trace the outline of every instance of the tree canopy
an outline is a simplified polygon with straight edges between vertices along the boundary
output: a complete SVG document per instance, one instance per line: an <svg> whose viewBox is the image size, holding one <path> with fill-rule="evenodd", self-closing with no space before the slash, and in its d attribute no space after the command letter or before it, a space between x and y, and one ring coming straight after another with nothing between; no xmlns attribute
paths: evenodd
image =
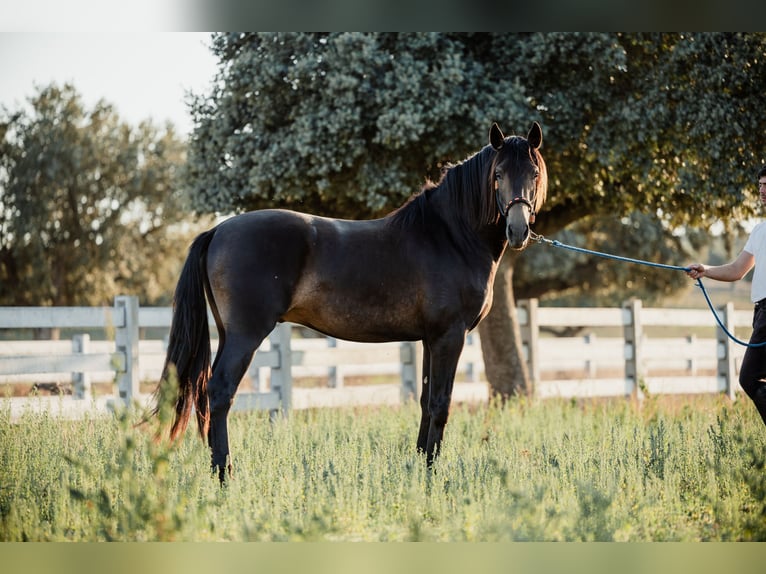
<svg viewBox="0 0 766 574"><path fill-rule="evenodd" d="M546 115L546 155L552 180L551 202L536 231L553 235L574 221L568 237L587 247L673 264L688 264L689 253L707 240L700 231L721 220L734 235L745 219L758 213L758 195L754 184L756 171L764 161L766 134L763 115L756 112L762 97L762 80L766 67L766 37L760 34L617 34L607 36L614 52L611 61L599 58L590 34L534 34L524 46L536 64L522 69L522 84L536 87L532 103ZM627 294L639 292L648 301L689 284L682 274L648 273L602 260L578 258L566 253L543 253L536 249L523 258L515 275L518 295L526 297L566 291L584 292L602 304L615 304Z"/></svg>
<svg viewBox="0 0 766 574"><path fill-rule="evenodd" d="M299 33L295 34L221 34L214 37L213 50L220 60L218 88L208 97L198 97L193 107L196 123L189 155L190 184L195 208L202 212L282 206L347 217L367 217L392 209L421 187L427 175L435 178L446 161L458 161L486 144L486 135L493 120L527 130L530 120L524 94L513 78L497 78L480 54L491 49L491 37L440 34Z"/></svg>
<svg viewBox="0 0 766 574"><path fill-rule="evenodd" d="M751 215L756 202L745 200L764 149L761 78L766 70L766 38L759 34L625 34L563 33L455 34L298 33L292 34L217 34L212 47L221 64L216 90L198 96L192 105L197 125L190 145L189 180L194 208L205 213L282 206L348 217L367 217L392 209L420 187L426 177L436 177L444 164L457 161L484 145L489 124L496 120L509 132L525 133L532 119L542 122L545 134L545 153L552 179L550 201L538 224L539 231L552 234L589 215L645 213L659 220L670 230L685 223L707 225L721 218Z"/></svg>
<svg viewBox="0 0 766 574"><path fill-rule="evenodd" d="M169 124L163 130L144 122L136 128L122 122L112 107L103 101L87 110L73 85L41 87L26 107L16 110L0 110L0 305L108 305L116 294L135 293L145 302L169 302L189 235L189 211L185 209L178 177L186 149Z"/></svg>

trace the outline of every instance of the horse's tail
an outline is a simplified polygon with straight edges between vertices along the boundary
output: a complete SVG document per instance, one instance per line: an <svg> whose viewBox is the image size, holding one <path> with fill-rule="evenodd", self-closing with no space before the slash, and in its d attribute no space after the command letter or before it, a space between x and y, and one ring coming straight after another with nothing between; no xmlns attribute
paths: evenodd
<svg viewBox="0 0 766 574"><path fill-rule="evenodd" d="M175 291L173 304L174 308L166 359L161 378L155 394L156 402L154 413L158 414L162 409L163 396L173 388L170 379L175 376L178 387L177 396L168 398L175 401L175 416L169 433L172 441L185 431L191 414L192 404L196 409L199 431L204 440L209 426L207 383L211 375L211 353L206 301L206 292L208 280L206 268L206 256L209 245L215 232L214 228L199 235L192 243Z"/></svg>

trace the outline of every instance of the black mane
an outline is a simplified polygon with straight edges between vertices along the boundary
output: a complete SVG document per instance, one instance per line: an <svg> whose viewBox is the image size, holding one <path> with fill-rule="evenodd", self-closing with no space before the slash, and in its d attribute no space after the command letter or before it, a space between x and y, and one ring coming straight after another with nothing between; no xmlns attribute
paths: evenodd
<svg viewBox="0 0 766 574"><path fill-rule="evenodd" d="M489 222L494 214L494 203L489 188L489 168L495 154L491 146L487 146L460 163L446 166L438 182L427 181L418 193L410 197L407 201L388 216L390 226L408 227L418 224L424 224L432 217L437 216L432 205L432 199L435 194L439 194L439 199L448 201L449 211L471 228L475 229Z"/></svg>
<svg viewBox="0 0 766 574"><path fill-rule="evenodd" d="M431 217L439 217L432 204L432 197L437 194L440 202L446 201L448 211L459 224L475 230L498 221L499 215L491 185L491 177L494 171L493 167L499 156L510 157L514 166L530 158L538 167L540 174L538 186L535 196L535 211L539 211L545 201L547 193L547 173L545 163L539 151L530 147L526 139L518 136L507 137L503 149L498 154L490 144L460 163L447 165L442 172L442 176L438 182L427 181L422 189L401 206L388 215L389 224L401 228L406 228L416 224L425 225Z"/></svg>

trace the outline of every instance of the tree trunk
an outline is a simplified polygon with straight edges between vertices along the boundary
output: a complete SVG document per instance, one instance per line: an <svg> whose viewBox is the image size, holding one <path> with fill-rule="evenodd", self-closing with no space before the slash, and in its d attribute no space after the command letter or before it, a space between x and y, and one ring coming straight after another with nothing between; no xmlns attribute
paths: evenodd
<svg viewBox="0 0 766 574"><path fill-rule="evenodd" d="M517 395L530 395L532 391L527 366L524 358L520 330L513 291L513 272L517 254L512 252L504 254L494 280L494 297L492 309L479 326L479 331L486 376L490 386L491 394L505 399Z"/></svg>

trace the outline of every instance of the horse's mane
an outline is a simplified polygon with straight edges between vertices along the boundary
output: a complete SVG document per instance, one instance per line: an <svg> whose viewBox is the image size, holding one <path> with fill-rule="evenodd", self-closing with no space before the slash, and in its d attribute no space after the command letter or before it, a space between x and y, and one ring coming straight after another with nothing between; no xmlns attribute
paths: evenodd
<svg viewBox="0 0 766 574"><path fill-rule="evenodd" d="M491 178L494 171L494 163L499 154L489 145L457 164L450 164L445 167L438 182L427 181L420 191L388 216L389 224L398 227L409 227L419 224L424 225L435 213L430 201L433 194L439 194L440 200L445 199L452 214L470 228L475 229L496 222L499 217L491 184ZM502 153L515 153L515 162L521 161L521 154L527 152L539 169L538 187L535 196L535 212L539 211L545 201L547 193L547 173L544 161L539 151L528 146L526 139L518 137L511 137L506 140Z"/></svg>
<svg viewBox="0 0 766 574"><path fill-rule="evenodd" d="M478 152L459 163L445 166L438 182L427 181L419 192L410 197L407 201L388 216L390 226L410 227L419 223L425 223L434 211L430 201L431 196L438 193L442 197L446 198L452 213L461 218L469 225L475 228L488 218L488 212L494 209L491 195L489 191L488 168L494 155L494 151L491 146L487 146Z"/></svg>

